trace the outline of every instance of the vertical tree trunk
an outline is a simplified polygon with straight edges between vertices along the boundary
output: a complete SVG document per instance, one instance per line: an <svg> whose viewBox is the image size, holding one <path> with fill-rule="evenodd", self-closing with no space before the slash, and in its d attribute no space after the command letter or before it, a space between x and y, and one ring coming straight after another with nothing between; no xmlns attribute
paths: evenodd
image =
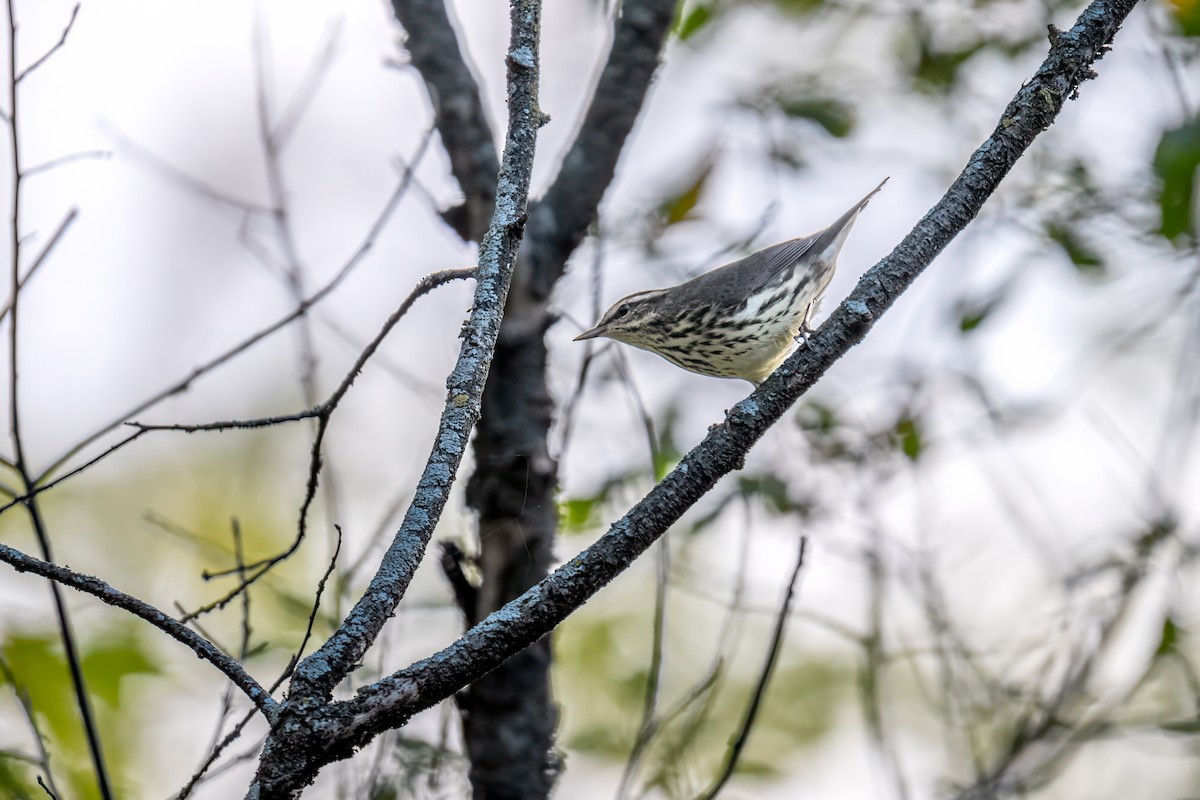
<svg viewBox="0 0 1200 800"><path fill-rule="evenodd" d="M467 487L467 501L479 515L480 563L483 579L475 597L474 617L478 621L547 575L558 521L555 500L557 465L548 453L547 438L553 407L545 384L546 348L544 337L546 318L539 304L529 304L524 315L516 311L523 301L512 298L483 398L483 413L473 442L477 465ZM547 637L514 657L460 694L465 745L471 763L470 774L475 800L531 800L548 797L558 773L558 760L553 745L558 716L550 691L551 640Z"/></svg>
<svg viewBox="0 0 1200 800"><path fill-rule="evenodd" d="M446 547L444 566L470 626L544 578L550 567L557 523L555 498L557 467L546 446L553 408L547 389L545 333L554 319L548 310L549 297L568 259L592 222L653 77L677 0L626 0L614 24L613 45L579 135L563 163L557 180L542 202L531 205L524 246L514 277L497 349L482 400L482 415L474 437L475 471L467 485L467 501L479 516L480 586L471 586L457 566L462 553ZM558 718L549 687L550 643L548 638L534 644L458 695L475 800L538 800L549 795L559 770L553 742ZM465 197L465 204L442 215L465 239L478 239L491 213L498 167L477 85L464 60L443 0L392 0L396 15L408 33L407 49L431 90L438 129Z"/></svg>

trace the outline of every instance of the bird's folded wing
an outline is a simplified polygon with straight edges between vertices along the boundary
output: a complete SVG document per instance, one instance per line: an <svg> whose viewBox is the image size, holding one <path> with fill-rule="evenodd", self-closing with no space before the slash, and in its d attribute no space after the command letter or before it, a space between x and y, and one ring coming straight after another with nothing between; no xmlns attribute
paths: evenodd
<svg viewBox="0 0 1200 800"><path fill-rule="evenodd" d="M759 290L782 277L807 252L824 232L822 231L806 237L790 240L764 249L748 257L744 261L758 260L751 268L757 278L747 294Z"/></svg>

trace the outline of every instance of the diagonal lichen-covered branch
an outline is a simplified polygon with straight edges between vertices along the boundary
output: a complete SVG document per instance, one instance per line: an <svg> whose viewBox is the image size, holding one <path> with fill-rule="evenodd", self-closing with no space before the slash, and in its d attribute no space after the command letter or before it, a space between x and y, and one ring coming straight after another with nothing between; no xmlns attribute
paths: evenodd
<svg viewBox="0 0 1200 800"><path fill-rule="evenodd" d="M472 682L546 634L626 568L726 474L739 468L751 446L852 346L862 340L875 322L975 215L1036 137L1053 123L1066 100L1074 96L1082 82L1093 77L1092 64L1101 58L1137 0L1094 0L1068 32L1051 29L1051 51L1040 68L1010 102L992 135L975 152L957 180L892 253L865 274L855 289L811 339L749 397L738 404L674 470L596 542L538 584L477 625L449 647L360 691L349 704L356 717L351 741L361 745L379 731L393 727Z"/></svg>

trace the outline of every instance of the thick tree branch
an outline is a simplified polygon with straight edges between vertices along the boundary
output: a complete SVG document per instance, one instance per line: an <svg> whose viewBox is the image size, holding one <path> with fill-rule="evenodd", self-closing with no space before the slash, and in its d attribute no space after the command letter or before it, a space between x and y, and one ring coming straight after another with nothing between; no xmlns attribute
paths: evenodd
<svg viewBox="0 0 1200 800"><path fill-rule="evenodd" d="M470 623L480 620L545 577L554 563L553 545L559 524L556 509L557 465L546 444L554 407L546 382L547 351L544 334L555 319L547 310L549 291L570 254L582 239L611 180L617 159L641 106L670 23L674 0L627 0L614 29L614 44L582 125L548 197L531 209L531 226L541 218L540 234L531 227L514 280L474 442L475 470L467 485L466 502L478 514L480 584L472 591L456 592ZM463 717L463 746L470 763L469 778L474 797L513 800L544 800L551 795L560 766L553 741L559 717L550 689L550 642L542 640L455 696Z"/></svg>
<svg viewBox="0 0 1200 800"><path fill-rule="evenodd" d="M546 300L564 269L566 263L596 218L600 201L610 185L621 152L639 114L657 67L675 10L676 0L625 0L616 23L611 50L578 135L562 163L559 174L548 193L531 208L528 235L531 243L528 252L532 269L531 291L537 300Z"/></svg>
<svg viewBox="0 0 1200 800"><path fill-rule="evenodd" d="M401 526L363 596L329 640L299 665L286 701L262 753L258 773L247 796L259 800L295 797L324 764L352 753L343 746L329 714L338 704L328 704L334 687L358 663L398 604L419 564L445 504L472 429L478 419L483 388L499 334L500 323L525 222L537 131L546 119L538 105L538 66L540 7L538 0L513 0L511 44L507 55L509 123L492 221L481 244L473 308L462 333L463 343L457 363L447 380L448 396L432 451Z"/></svg>
<svg viewBox="0 0 1200 800"><path fill-rule="evenodd" d="M443 218L465 240L479 240L490 219L497 188L498 161L494 142L476 82L463 55L443 0L392 0L394 13L408 34L406 45L414 65L424 79L434 108L436 125L451 163L451 169L464 194L464 203L443 213Z"/></svg>
<svg viewBox="0 0 1200 800"><path fill-rule="evenodd" d="M517 252L523 233L536 133L544 118L537 105L536 25L524 36L514 21L513 43L508 55L510 120L504 162L501 168L495 215L481 246L473 308L462 333L463 343L457 362L447 381L448 394L433 449L401 526L364 595L332 637L298 667L292 693L328 699L334 686L357 664L399 602L419 564L447 498L471 432L479 417L481 396L497 340L500 322ZM514 5L514 19L521 14Z"/></svg>
<svg viewBox="0 0 1200 800"><path fill-rule="evenodd" d="M501 662L547 634L639 556L724 475L740 467L748 450L847 350L862 339L877 320L976 213L1034 139L1053 122L1067 98L1073 97L1082 82L1094 76L1090 66L1101 57L1136 0L1095 0L1068 33L1051 30L1051 51L1041 67L1009 105L992 135L974 153L963 172L939 202L891 254L865 274L858 285L818 332L751 396L739 403L677 467L599 540L522 595L471 629L453 645L364 689L347 706L355 717L344 746L360 746L381 730L393 728L497 667Z"/></svg>
<svg viewBox="0 0 1200 800"><path fill-rule="evenodd" d="M255 681L236 660L224 653L211 642L165 613L144 601L120 591L104 581L33 557L13 548L0 544L0 561L7 563L19 572L29 572L98 598L108 604L126 611L148 622L191 649L200 658L213 664L254 703L268 720L273 722L279 709L278 705L266 690Z"/></svg>

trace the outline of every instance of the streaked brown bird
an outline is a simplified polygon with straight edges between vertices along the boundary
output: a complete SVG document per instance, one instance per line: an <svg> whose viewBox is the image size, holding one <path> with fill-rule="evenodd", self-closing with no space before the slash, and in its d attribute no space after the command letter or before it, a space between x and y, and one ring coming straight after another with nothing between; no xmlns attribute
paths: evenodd
<svg viewBox="0 0 1200 800"><path fill-rule="evenodd" d="M802 334L810 333L809 323L834 274L839 253L859 213L886 182L887 178L825 230L777 244L673 287L633 293L616 302L593 328L575 337L575 341L606 337L658 354L679 367L708 376L744 379L757 386L783 362Z"/></svg>

